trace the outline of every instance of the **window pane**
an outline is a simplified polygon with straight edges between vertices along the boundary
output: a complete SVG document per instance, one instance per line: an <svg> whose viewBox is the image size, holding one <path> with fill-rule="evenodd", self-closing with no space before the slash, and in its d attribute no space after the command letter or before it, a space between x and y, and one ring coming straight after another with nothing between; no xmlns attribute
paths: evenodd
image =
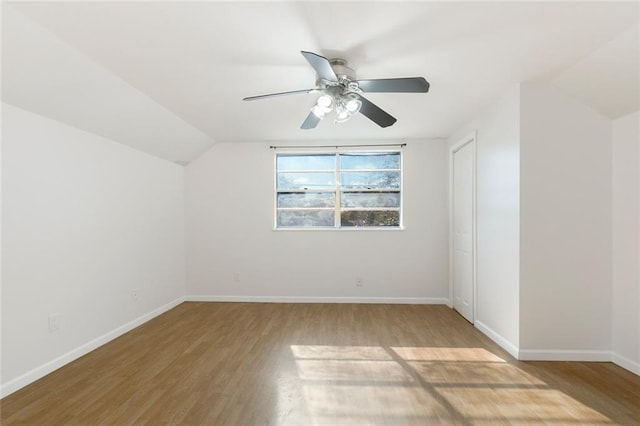
<svg viewBox="0 0 640 426"><path fill-rule="evenodd" d="M341 226L345 227L372 226L384 226L397 227L400 225L399 216L399 211L343 211L341 214Z"/></svg>
<svg viewBox="0 0 640 426"><path fill-rule="evenodd" d="M400 207L400 193L396 192L388 193L364 192L343 192L341 195L341 206L349 208L358 207L364 208L379 207Z"/></svg>
<svg viewBox="0 0 640 426"><path fill-rule="evenodd" d="M341 179L342 187L347 189L352 188L356 189L363 188L371 189L378 188L400 188L400 172L345 172L341 174Z"/></svg>
<svg viewBox="0 0 640 426"><path fill-rule="evenodd" d="M278 226L281 227L333 227L335 218L333 210L278 210Z"/></svg>
<svg viewBox="0 0 640 426"><path fill-rule="evenodd" d="M277 182L277 186L278 190L287 189L333 189L335 185L335 173L278 173Z"/></svg>
<svg viewBox="0 0 640 426"><path fill-rule="evenodd" d="M302 208L325 207L335 207L335 193L319 192L289 193L277 193L277 205L279 208L286 207L298 207Z"/></svg>
<svg viewBox="0 0 640 426"><path fill-rule="evenodd" d="M369 153L365 154L340 154L340 163L341 169L348 169L352 170L361 169L400 169L400 153L382 153L378 154L374 153Z"/></svg>
<svg viewBox="0 0 640 426"><path fill-rule="evenodd" d="M335 166L336 156L332 154L330 155L277 155L277 171L298 170L334 170Z"/></svg>

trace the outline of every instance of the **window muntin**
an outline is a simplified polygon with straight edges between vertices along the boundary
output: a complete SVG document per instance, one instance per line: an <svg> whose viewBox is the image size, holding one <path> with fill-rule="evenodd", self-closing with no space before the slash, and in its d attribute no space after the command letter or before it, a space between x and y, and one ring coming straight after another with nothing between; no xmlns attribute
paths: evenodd
<svg viewBox="0 0 640 426"><path fill-rule="evenodd" d="M276 154L276 228L399 228L401 224L401 153L397 151L385 151L383 152L364 152L305 154Z"/></svg>

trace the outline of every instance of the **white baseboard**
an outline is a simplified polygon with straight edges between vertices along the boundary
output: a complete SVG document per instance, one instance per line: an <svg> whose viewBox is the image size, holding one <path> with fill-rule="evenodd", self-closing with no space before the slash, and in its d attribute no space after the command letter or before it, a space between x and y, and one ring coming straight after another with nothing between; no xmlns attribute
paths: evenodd
<svg viewBox="0 0 640 426"><path fill-rule="evenodd" d="M165 312L184 302L184 297L179 298L133 320L68 352L40 366L35 368L20 376L3 384L0 388L0 398L3 398L54 371L124 334Z"/></svg>
<svg viewBox="0 0 640 426"><path fill-rule="evenodd" d="M505 338L490 328L480 321L476 320L474 324L476 328L486 335L492 340L504 349L511 355L518 360L518 355L519 351L517 346L514 345Z"/></svg>
<svg viewBox="0 0 640 426"><path fill-rule="evenodd" d="M640 376L640 363L634 361L627 358L616 353L611 353L611 361L617 365L639 376Z"/></svg>
<svg viewBox="0 0 640 426"><path fill-rule="evenodd" d="M518 360L527 361L563 361L586 362L611 362L637 375L640 375L640 364L610 351L604 350L542 350L520 349L480 321L476 321L475 326L492 340L499 345Z"/></svg>
<svg viewBox="0 0 640 426"><path fill-rule="evenodd" d="M295 296L239 296L217 295L189 295L185 297L185 301L198 302L245 302L268 303L343 303L366 304L441 304L445 305L449 302L447 298L397 297L317 297Z"/></svg>
<svg viewBox="0 0 640 426"><path fill-rule="evenodd" d="M526 361L570 361L593 362L611 362L611 352L604 350L535 350L525 349L519 351L518 359Z"/></svg>

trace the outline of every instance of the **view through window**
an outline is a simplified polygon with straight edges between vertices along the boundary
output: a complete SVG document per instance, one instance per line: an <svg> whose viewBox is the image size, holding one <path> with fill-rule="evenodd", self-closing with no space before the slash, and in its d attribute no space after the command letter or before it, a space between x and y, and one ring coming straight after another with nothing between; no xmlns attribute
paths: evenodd
<svg viewBox="0 0 640 426"><path fill-rule="evenodd" d="M401 224L401 151L386 151L384 152L351 152L302 154L298 153L276 154L276 228L335 228L374 227L399 228Z"/></svg>

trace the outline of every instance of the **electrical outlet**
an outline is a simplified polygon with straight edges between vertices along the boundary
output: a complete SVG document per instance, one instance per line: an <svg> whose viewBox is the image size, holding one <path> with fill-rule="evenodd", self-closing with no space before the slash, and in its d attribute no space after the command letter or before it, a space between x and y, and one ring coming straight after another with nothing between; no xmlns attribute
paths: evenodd
<svg viewBox="0 0 640 426"><path fill-rule="evenodd" d="M133 301L137 301L139 298L139 293L138 289L132 289L131 294L131 296Z"/></svg>
<svg viewBox="0 0 640 426"><path fill-rule="evenodd" d="M48 320L49 332L52 333L57 332L60 328L60 321L61 315L57 313L53 314L49 314Z"/></svg>
<svg viewBox="0 0 640 426"><path fill-rule="evenodd" d="M233 275L233 281L236 282L240 282L241 278L240 280L240 273L238 272L234 272Z"/></svg>
<svg viewBox="0 0 640 426"><path fill-rule="evenodd" d="M363 287L364 282L362 277L357 277L356 280L356 287Z"/></svg>

